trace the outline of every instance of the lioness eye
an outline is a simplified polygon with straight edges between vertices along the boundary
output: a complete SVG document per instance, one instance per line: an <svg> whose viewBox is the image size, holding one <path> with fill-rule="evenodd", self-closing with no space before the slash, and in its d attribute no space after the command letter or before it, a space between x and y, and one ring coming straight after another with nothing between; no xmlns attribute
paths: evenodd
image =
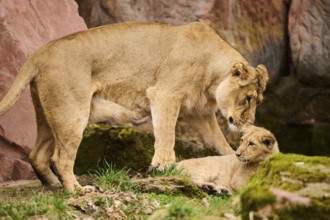
<svg viewBox="0 0 330 220"><path fill-rule="evenodd" d="M255 144L254 143L250 141L249 143L248 141L248 146L254 146Z"/></svg>
<svg viewBox="0 0 330 220"><path fill-rule="evenodd" d="M252 99L252 97L251 96L247 96L246 99L246 104L250 104L250 103Z"/></svg>
<svg viewBox="0 0 330 220"><path fill-rule="evenodd" d="M233 76L239 77L240 75L240 73L237 69L233 74Z"/></svg>

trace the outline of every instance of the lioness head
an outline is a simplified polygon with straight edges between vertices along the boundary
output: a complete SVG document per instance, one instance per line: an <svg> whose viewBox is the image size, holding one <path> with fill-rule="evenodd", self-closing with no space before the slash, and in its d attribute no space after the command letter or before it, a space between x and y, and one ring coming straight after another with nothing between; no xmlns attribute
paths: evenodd
<svg viewBox="0 0 330 220"><path fill-rule="evenodd" d="M242 128L243 136L242 136L239 148L236 151L236 155L241 162L249 163L254 162L259 162L264 160L272 154L280 152L279 151L277 142L273 134L269 131L263 128L251 125L247 125Z"/></svg>
<svg viewBox="0 0 330 220"><path fill-rule="evenodd" d="M218 106L222 113L225 118L227 118L229 125L230 130L236 130L242 126L247 123L253 124L255 119L255 113L257 104L261 103L263 99L263 91L265 90L268 79L268 73L266 67L263 65L259 65L255 68L247 64L240 63L236 63L232 68L229 75L217 88L216 94L217 102Z"/></svg>

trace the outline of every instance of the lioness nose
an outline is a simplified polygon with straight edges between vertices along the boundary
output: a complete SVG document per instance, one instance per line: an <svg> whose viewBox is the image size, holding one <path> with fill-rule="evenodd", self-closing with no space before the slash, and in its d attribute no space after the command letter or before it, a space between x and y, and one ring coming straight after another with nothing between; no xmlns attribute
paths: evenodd
<svg viewBox="0 0 330 220"><path fill-rule="evenodd" d="M235 153L237 157L241 156L241 153L239 152L235 152Z"/></svg>
<svg viewBox="0 0 330 220"><path fill-rule="evenodd" d="M234 121L231 115L228 119L231 124L234 122Z"/></svg>

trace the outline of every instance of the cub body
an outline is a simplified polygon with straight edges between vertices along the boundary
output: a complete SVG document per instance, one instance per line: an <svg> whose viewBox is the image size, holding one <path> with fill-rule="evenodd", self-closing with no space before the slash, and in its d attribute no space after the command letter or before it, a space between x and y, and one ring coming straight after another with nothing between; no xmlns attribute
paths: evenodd
<svg viewBox="0 0 330 220"><path fill-rule="evenodd" d="M235 154L230 154L222 156L212 156L208 157L184 160L178 163L178 167L181 168L191 177L192 181L200 187L217 193L237 191L242 188L256 171L259 165L259 163L265 160L271 155L279 152L278 145L273 134L266 129L250 125L244 127L243 131L244 135L242 137L240 145Z"/></svg>

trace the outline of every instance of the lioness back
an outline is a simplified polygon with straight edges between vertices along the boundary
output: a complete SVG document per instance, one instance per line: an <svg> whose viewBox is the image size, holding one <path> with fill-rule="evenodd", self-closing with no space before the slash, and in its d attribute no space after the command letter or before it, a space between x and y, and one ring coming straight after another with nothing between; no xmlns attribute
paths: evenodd
<svg viewBox="0 0 330 220"><path fill-rule="evenodd" d="M108 25L76 33L49 43L34 54L34 59L38 66L38 71L43 81L54 82L54 87L58 87L55 83L62 78L66 80L62 85L76 83L79 76L82 87L89 87L95 98L99 97L113 102L139 113L141 118L150 114L149 103L146 96L146 90L158 81L160 82L162 77L159 73L162 69L162 64L170 58L176 62L172 64L167 63L165 68L174 68L166 72L172 73L175 68L185 63L195 61L194 71L182 71L174 74L171 82L162 82L171 84L176 81L179 87L193 85L188 81L195 80L201 83L198 78L202 79L209 62L214 62L211 57L218 57L219 51L223 54L223 49L227 47L225 57L235 56L238 60L243 59L240 54L219 37L210 27L200 23L193 23L181 26L175 26L141 23L121 23L123 24ZM83 82L91 82L91 84L83 84ZM200 73L197 79L195 73ZM63 66L63 62L69 64ZM182 111L186 110L183 105ZM68 75L68 71L73 73Z"/></svg>

